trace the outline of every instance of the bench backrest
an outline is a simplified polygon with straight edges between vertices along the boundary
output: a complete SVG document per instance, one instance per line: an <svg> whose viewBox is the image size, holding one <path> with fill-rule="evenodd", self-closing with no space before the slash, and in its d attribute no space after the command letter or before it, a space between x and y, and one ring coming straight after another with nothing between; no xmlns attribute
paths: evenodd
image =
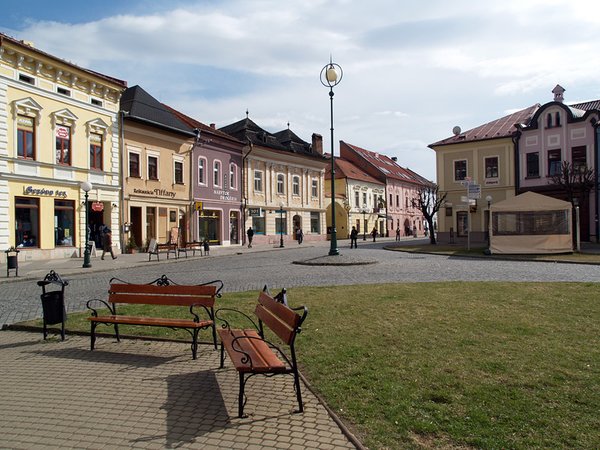
<svg viewBox="0 0 600 450"><path fill-rule="evenodd" d="M146 304L181 306L189 306L195 304L212 308L214 304L217 293L217 287L213 285L204 285L200 286L188 285L166 285L166 286L147 284L126 284L114 283L110 285L108 302L113 303Z"/></svg>
<svg viewBox="0 0 600 450"><path fill-rule="evenodd" d="M255 313L262 323L266 325L284 342L289 345L293 343L295 336L299 331L302 323L306 315L306 308L304 315L301 316L289 307L276 301L272 296L265 292L260 292L258 300L258 304L255 309Z"/></svg>

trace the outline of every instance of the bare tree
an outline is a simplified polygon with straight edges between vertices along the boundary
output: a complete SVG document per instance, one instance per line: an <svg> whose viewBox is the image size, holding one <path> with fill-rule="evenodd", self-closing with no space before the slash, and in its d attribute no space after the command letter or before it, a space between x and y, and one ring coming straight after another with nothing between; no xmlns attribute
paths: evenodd
<svg viewBox="0 0 600 450"><path fill-rule="evenodd" d="M411 199L411 204L413 208L418 208L427 222L430 231L429 235L431 244L436 245L436 240L433 219L444 203L447 195L446 193L440 193L438 184L431 183L422 186L417 192L417 197Z"/></svg>
<svg viewBox="0 0 600 450"><path fill-rule="evenodd" d="M557 186L565 192L567 199L572 205L573 214L575 214L576 206L585 204L590 192L594 189L597 177L596 170L591 169L584 165L580 166L575 166L567 161L563 161L558 172L550 176L549 184L553 184ZM573 242L575 248L579 231L574 225ZM572 222L575 223L574 217Z"/></svg>

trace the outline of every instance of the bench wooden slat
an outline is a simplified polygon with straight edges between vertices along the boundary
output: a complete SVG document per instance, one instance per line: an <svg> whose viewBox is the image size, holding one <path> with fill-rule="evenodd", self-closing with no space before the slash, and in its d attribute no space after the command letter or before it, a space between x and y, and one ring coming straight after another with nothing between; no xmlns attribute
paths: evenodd
<svg viewBox="0 0 600 450"><path fill-rule="evenodd" d="M176 319L152 317L122 316L121 315L112 315L108 316L88 317L88 320L101 323L108 323L132 325L143 325L169 327L182 328L201 328L212 325L212 321L208 320L204 320L197 322L187 319Z"/></svg>
<svg viewBox="0 0 600 450"><path fill-rule="evenodd" d="M286 365L276 355L273 351L260 337L256 331L252 330L229 330L219 329L219 335L232 362L238 371L244 373L261 373L286 372ZM250 361L244 363L242 360L246 354L236 351L236 349L241 350L249 355L251 359L252 365L250 365ZM252 339L239 339L233 344L235 338L248 336Z"/></svg>
<svg viewBox="0 0 600 450"><path fill-rule="evenodd" d="M286 306L278 302L263 292L260 293L259 302L255 309L255 315L259 318L284 342L289 345L295 335L295 331L300 321L300 316Z"/></svg>
<svg viewBox="0 0 600 450"><path fill-rule="evenodd" d="M109 293L151 293L161 295L199 295L212 296L216 294L217 287L213 285L204 285L200 286L186 285L170 285L166 286L146 285L120 284L115 283L110 285Z"/></svg>

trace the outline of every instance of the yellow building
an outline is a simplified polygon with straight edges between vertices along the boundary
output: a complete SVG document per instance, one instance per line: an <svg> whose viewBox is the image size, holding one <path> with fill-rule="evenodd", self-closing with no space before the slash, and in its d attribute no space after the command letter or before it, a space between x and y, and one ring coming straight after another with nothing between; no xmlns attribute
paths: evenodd
<svg viewBox="0 0 600 450"><path fill-rule="evenodd" d="M515 196L515 145L513 141L519 131L515 125L526 123L540 106L534 105L530 107L464 132L456 126L454 136L429 145L436 153L437 181L440 191L447 194L446 201L438 215L438 241L443 242L455 242L466 241L468 228L471 232L469 238L473 242L485 242L488 234L489 220L489 207L495 203ZM480 194L478 199L473 199L469 204L468 184L480 185Z"/></svg>
<svg viewBox="0 0 600 450"><path fill-rule="evenodd" d="M86 206L92 223L99 222L118 230L120 197L119 160L119 131L117 117L121 93L127 87L125 82L79 67L35 48L32 44L0 34L0 250L15 246L22 251L20 259L45 259L81 256L84 247ZM81 185L84 180L92 184L86 205ZM115 246L118 246L117 233L113 233Z"/></svg>

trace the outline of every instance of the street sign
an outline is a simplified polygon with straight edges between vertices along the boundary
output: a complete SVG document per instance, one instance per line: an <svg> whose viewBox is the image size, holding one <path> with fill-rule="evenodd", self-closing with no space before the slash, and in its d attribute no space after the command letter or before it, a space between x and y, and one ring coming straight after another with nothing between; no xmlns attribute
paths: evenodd
<svg viewBox="0 0 600 450"><path fill-rule="evenodd" d="M481 197L481 185L477 184L470 184L467 189L468 191L468 198L471 199L480 199Z"/></svg>
<svg viewBox="0 0 600 450"><path fill-rule="evenodd" d="M195 201L194 203L194 207L195 211L199 211L203 210L203 202L201 201Z"/></svg>

